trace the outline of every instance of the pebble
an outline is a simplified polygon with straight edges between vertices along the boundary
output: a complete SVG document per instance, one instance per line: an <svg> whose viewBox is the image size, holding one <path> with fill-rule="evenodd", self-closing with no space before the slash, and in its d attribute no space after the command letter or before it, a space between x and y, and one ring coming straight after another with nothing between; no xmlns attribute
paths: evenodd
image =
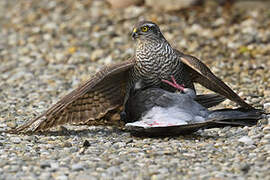
<svg viewBox="0 0 270 180"><path fill-rule="evenodd" d="M94 176L88 174L84 175L86 174L81 174L77 176L76 179L77 180L90 180L88 179L94 180L98 180L98 178Z"/></svg>
<svg viewBox="0 0 270 180"><path fill-rule="evenodd" d="M139 4L143 2L143 0L107 0L110 4L112 7L113 8L117 9L121 8L125 8L129 6Z"/></svg>
<svg viewBox="0 0 270 180"><path fill-rule="evenodd" d="M14 121L13 122L9 122L8 121L7 126L11 128L15 128L17 125Z"/></svg>
<svg viewBox="0 0 270 180"><path fill-rule="evenodd" d="M65 175L59 175L61 176L56 176L55 179L58 180L68 180L68 177Z"/></svg>
<svg viewBox="0 0 270 180"><path fill-rule="evenodd" d="M71 167L72 170L75 171L79 171L84 169L83 164L79 163L77 164L73 164Z"/></svg>
<svg viewBox="0 0 270 180"><path fill-rule="evenodd" d="M268 125L264 127L263 130L263 131L265 134L270 133L270 125Z"/></svg>
<svg viewBox="0 0 270 180"><path fill-rule="evenodd" d="M266 134L264 137L265 139L269 139L270 141L270 134Z"/></svg>
<svg viewBox="0 0 270 180"><path fill-rule="evenodd" d="M251 138L247 136L242 136L244 137L241 137L238 141L248 145L252 145L254 142Z"/></svg>
<svg viewBox="0 0 270 180"><path fill-rule="evenodd" d="M46 162L41 162L40 167L43 169L52 167L51 166L51 164L49 162L45 161Z"/></svg>
<svg viewBox="0 0 270 180"><path fill-rule="evenodd" d="M263 105L264 109L269 109L270 107L270 102L268 103L266 103Z"/></svg>
<svg viewBox="0 0 270 180"><path fill-rule="evenodd" d="M16 144L22 143L21 142L21 138L17 137L11 137L10 140L12 142Z"/></svg>
<svg viewBox="0 0 270 180"><path fill-rule="evenodd" d="M96 61L100 58L103 57L104 51L100 49L96 49L98 50L94 50L91 54L91 58L90 56L91 60L92 61Z"/></svg>
<svg viewBox="0 0 270 180"><path fill-rule="evenodd" d="M150 0L146 0L146 5L151 6L149 7L162 11L160 10L170 11L174 11L186 8L188 8L197 3L198 3L198 0L174 0L160 1Z"/></svg>
<svg viewBox="0 0 270 180"><path fill-rule="evenodd" d="M39 177L41 180L46 180L50 179L51 175L49 172L42 172Z"/></svg>

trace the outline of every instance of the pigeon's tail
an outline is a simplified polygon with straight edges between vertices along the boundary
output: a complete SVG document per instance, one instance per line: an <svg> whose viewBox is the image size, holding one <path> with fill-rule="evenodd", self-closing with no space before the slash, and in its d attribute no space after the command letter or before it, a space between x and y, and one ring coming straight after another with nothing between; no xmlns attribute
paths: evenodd
<svg viewBox="0 0 270 180"><path fill-rule="evenodd" d="M229 126L227 125L236 126L249 126L256 125L259 119L261 119L264 112L263 110L255 109L247 109L239 108L237 109L223 109L219 110L211 111L210 115L208 116L208 120L212 121L211 122L211 124L213 124L221 126Z"/></svg>
<svg viewBox="0 0 270 180"><path fill-rule="evenodd" d="M209 108L217 105L224 101L226 99L225 97L218 94L204 94L200 95L197 95L194 100L196 101L200 104L206 108Z"/></svg>

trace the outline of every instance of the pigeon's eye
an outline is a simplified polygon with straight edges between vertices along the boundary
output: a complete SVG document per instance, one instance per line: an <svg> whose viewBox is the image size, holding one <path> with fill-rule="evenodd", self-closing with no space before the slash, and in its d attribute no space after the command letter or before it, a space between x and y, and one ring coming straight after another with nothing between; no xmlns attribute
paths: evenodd
<svg viewBox="0 0 270 180"><path fill-rule="evenodd" d="M144 25L141 29L142 32L147 32L149 29L149 27L145 26Z"/></svg>

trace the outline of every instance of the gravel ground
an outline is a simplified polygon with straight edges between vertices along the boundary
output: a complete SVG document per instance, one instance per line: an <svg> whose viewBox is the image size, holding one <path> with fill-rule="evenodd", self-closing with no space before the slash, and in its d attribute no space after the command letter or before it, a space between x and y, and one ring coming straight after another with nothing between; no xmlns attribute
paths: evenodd
<svg viewBox="0 0 270 180"><path fill-rule="evenodd" d="M228 10L209 2L204 7L193 10L184 10L177 12L161 13L146 7L130 7L118 10L111 10L106 2L99 0L84 0L80 1L68 0L42 0L38 1L0 0L0 63L0 131L14 127L46 110L53 103L106 64L127 59L133 54L134 43L129 36L133 24L143 17L157 22L168 40L178 49L202 59L221 78L250 103L259 108L264 107L266 111L270 112L270 88L269 84L270 72L270 10L261 6L246 7L241 5ZM270 179L270 117L266 117L259 122L257 126L240 128L230 127L200 131L193 135L165 138L152 138L132 137L128 132L124 132L114 127L68 127L46 134L24 135L19 135L0 133L0 179L56 179L60 180L71 179L255 179ZM232 107L236 105L227 100L220 107ZM199 92L207 92L202 87L198 86Z"/></svg>

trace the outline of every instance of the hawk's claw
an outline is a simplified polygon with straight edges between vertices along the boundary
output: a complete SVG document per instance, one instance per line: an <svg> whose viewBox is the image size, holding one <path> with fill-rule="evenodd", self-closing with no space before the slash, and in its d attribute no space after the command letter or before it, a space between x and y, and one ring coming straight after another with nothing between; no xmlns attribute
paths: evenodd
<svg viewBox="0 0 270 180"><path fill-rule="evenodd" d="M164 82L177 89L181 91L185 90L184 89L184 85L179 85L176 81L173 75L172 74L171 78L173 82L171 82L167 80L162 80L162 82Z"/></svg>

